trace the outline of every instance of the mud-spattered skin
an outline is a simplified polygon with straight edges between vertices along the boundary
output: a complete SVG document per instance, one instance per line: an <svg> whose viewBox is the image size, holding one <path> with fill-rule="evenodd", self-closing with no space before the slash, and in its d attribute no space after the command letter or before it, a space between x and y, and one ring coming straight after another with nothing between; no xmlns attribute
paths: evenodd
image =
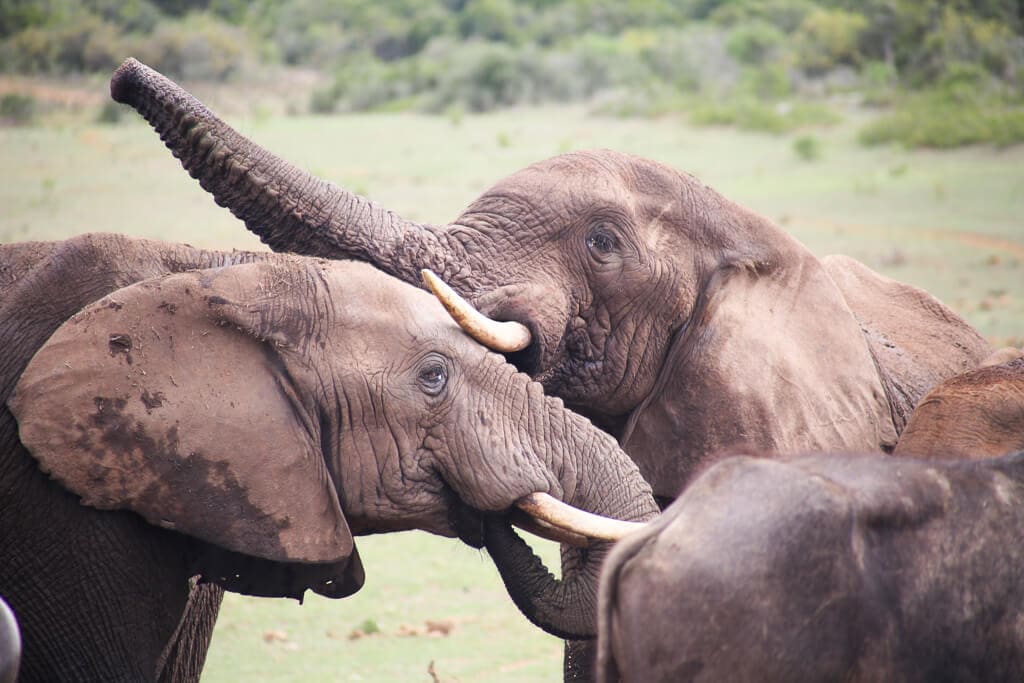
<svg viewBox="0 0 1024 683"><path fill-rule="evenodd" d="M0 246L0 271L18 275L1 283L0 333L11 353L3 359L0 489L11 492L0 515L0 590L19 614L25 638L23 669L28 680L194 680L200 671L221 595L215 585L193 586L192 575L247 594L299 597L307 589L336 598L357 591L363 579L353 534L420 528L492 549L514 598L536 602L537 621L554 632L592 634L599 548L559 583L537 569L520 573L500 566L529 562L515 547L502 558L506 512L516 499L538 489L592 511L625 519L644 520L657 511L648 486L612 439L543 393L540 386L465 336L432 297L362 264L269 254L224 253L98 234L61 243Z"/></svg>
<svg viewBox="0 0 1024 683"><path fill-rule="evenodd" d="M605 150L570 153L539 162L495 184L449 225L429 225L410 222L344 189L315 178L241 136L183 90L133 59L115 72L110 92L146 117L191 175L273 249L334 258L357 257L418 286L420 268L431 268L491 317L521 321L533 331L535 344L510 358L554 394L616 436L660 496L670 500L723 449L750 447L782 453L816 450L891 450L914 405L938 381L970 369L990 351L985 341L954 313L923 291L881 276L845 257L818 259L770 221L731 202L695 178L652 161Z"/></svg>
<svg viewBox="0 0 1024 683"><path fill-rule="evenodd" d="M602 576L600 617L601 680L650 683L694 681L1012 681L1024 679L1024 585L1019 578L1024 552L1018 538L1024 515L1024 452L987 461L920 461L911 458L808 456L785 460L730 457L701 475L652 526L622 541L613 550Z"/></svg>
<svg viewBox="0 0 1024 683"><path fill-rule="evenodd" d="M1024 449L1024 351L1017 349L1002 349L992 363L946 380L932 389L916 406L893 454L929 457L938 454L948 457L971 458L988 458Z"/></svg>

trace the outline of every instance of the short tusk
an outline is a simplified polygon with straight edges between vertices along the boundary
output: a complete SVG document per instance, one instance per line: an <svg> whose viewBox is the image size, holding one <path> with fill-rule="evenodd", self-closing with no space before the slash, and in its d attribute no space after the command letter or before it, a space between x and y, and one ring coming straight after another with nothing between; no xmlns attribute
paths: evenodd
<svg viewBox="0 0 1024 683"><path fill-rule="evenodd" d="M493 320L480 313L429 269L423 269L421 273L424 281L444 306L452 317L466 333L482 344L495 351L506 353L524 350L531 342L531 333L526 326L514 321L501 322Z"/></svg>
<svg viewBox="0 0 1024 683"><path fill-rule="evenodd" d="M553 527L592 539L607 541L616 541L645 526L645 523L622 521L600 516L571 506L545 493L536 492L523 497L515 505L532 517Z"/></svg>

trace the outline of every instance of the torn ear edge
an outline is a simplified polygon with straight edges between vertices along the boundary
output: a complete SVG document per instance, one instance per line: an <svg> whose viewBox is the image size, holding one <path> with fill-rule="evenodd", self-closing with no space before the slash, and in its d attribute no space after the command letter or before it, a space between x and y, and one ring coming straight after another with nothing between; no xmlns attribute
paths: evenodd
<svg viewBox="0 0 1024 683"><path fill-rule="evenodd" d="M150 523L199 540L194 565L210 580L243 593L298 597L305 588L334 597L350 594L362 586L363 570L321 449L303 416L301 380L288 371L273 344L260 339L267 331L244 327L248 316L233 315L232 306L246 306L265 271L265 264L250 264L213 271L197 271L146 281L121 289L82 310L59 328L33 358L19 380L9 404L18 421L20 440L51 476L93 508L134 511Z"/></svg>

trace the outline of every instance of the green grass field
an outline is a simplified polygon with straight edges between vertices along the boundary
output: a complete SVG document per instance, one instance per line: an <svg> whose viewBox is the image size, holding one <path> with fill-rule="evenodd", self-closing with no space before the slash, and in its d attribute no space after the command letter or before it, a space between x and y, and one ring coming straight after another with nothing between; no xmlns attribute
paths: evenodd
<svg viewBox="0 0 1024 683"><path fill-rule="evenodd" d="M454 121L411 115L268 118L231 121L244 133L296 163L413 218L446 222L490 184L524 165L567 150L602 147L637 153L694 173L727 196L776 219L818 254L845 252L890 276L924 287L956 309L996 343L1024 343L1024 146L998 151L984 147L944 152L858 147L854 137L860 114L850 113L844 124L818 131L821 159L805 162L794 151L794 139L686 126L681 119L631 120L593 118L577 107L512 111ZM305 603L227 596L208 661L204 681L431 681L430 664L438 681L560 681L561 643L530 626L511 605L486 554L418 532L360 539L359 543L368 578L364 591L338 603L310 596ZM136 120L113 127L68 124L59 128L0 129L0 240L57 239L88 231L113 231L222 248L261 248L226 210L219 208L183 171L151 130ZM553 566L557 550L545 542L541 550ZM355 630L379 632L350 640Z"/></svg>

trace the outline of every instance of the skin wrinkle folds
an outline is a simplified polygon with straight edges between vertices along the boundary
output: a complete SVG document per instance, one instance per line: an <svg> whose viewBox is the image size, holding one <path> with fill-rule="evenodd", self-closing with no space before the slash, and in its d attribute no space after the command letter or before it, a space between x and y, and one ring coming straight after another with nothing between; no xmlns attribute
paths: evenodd
<svg viewBox="0 0 1024 683"><path fill-rule="evenodd" d="M257 233L275 232L278 246L331 255L356 254L411 282L409 270L445 262L448 274L459 263L457 291L481 299L512 284L521 289L491 304L498 317L524 318L538 340L533 350L510 358L555 393L603 425L631 425L629 449L638 460L658 454L659 486L666 495L677 492L697 465L710 460L722 447L733 446L724 424L745 442L787 449L800 439L825 449L874 448L894 443L898 431L892 402L882 396L891 383L916 403L927 387L979 353L985 342L954 316L900 283L891 283L864 268L817 258L772 222L729 201L691 175L630 155L600 150L565 154L537 163L501 181L473 202L453 226L435 228L357 211L319 232L300 225L290 243L285 232L293 225L248 225ZM624 267L612 277L591 262L586 235L597 219L619 224L620 259L645 264L645 268ZM761 392L749 378L793 358L793 370ZM879 309L885 313L866 349L857 317L876 321ZM468 243L474 230L479 236L474 254L487 254L488 260L468 260L454 248ZM214 175L218 172L185 160L186 167L199 175ZM880 350L875 339L894 340L899 353ZM852 421L850 406L865 406L861 420ZM827 342L832 358L824 363L819 348ZM710 306L705 284L719 287ZM731 267L738 271L731 279L714 276ZM832 391L844 394L844 401L833 401ZM337 187L335 196L355 197ZM158 90L175 92L172 83Z"/></svg>

